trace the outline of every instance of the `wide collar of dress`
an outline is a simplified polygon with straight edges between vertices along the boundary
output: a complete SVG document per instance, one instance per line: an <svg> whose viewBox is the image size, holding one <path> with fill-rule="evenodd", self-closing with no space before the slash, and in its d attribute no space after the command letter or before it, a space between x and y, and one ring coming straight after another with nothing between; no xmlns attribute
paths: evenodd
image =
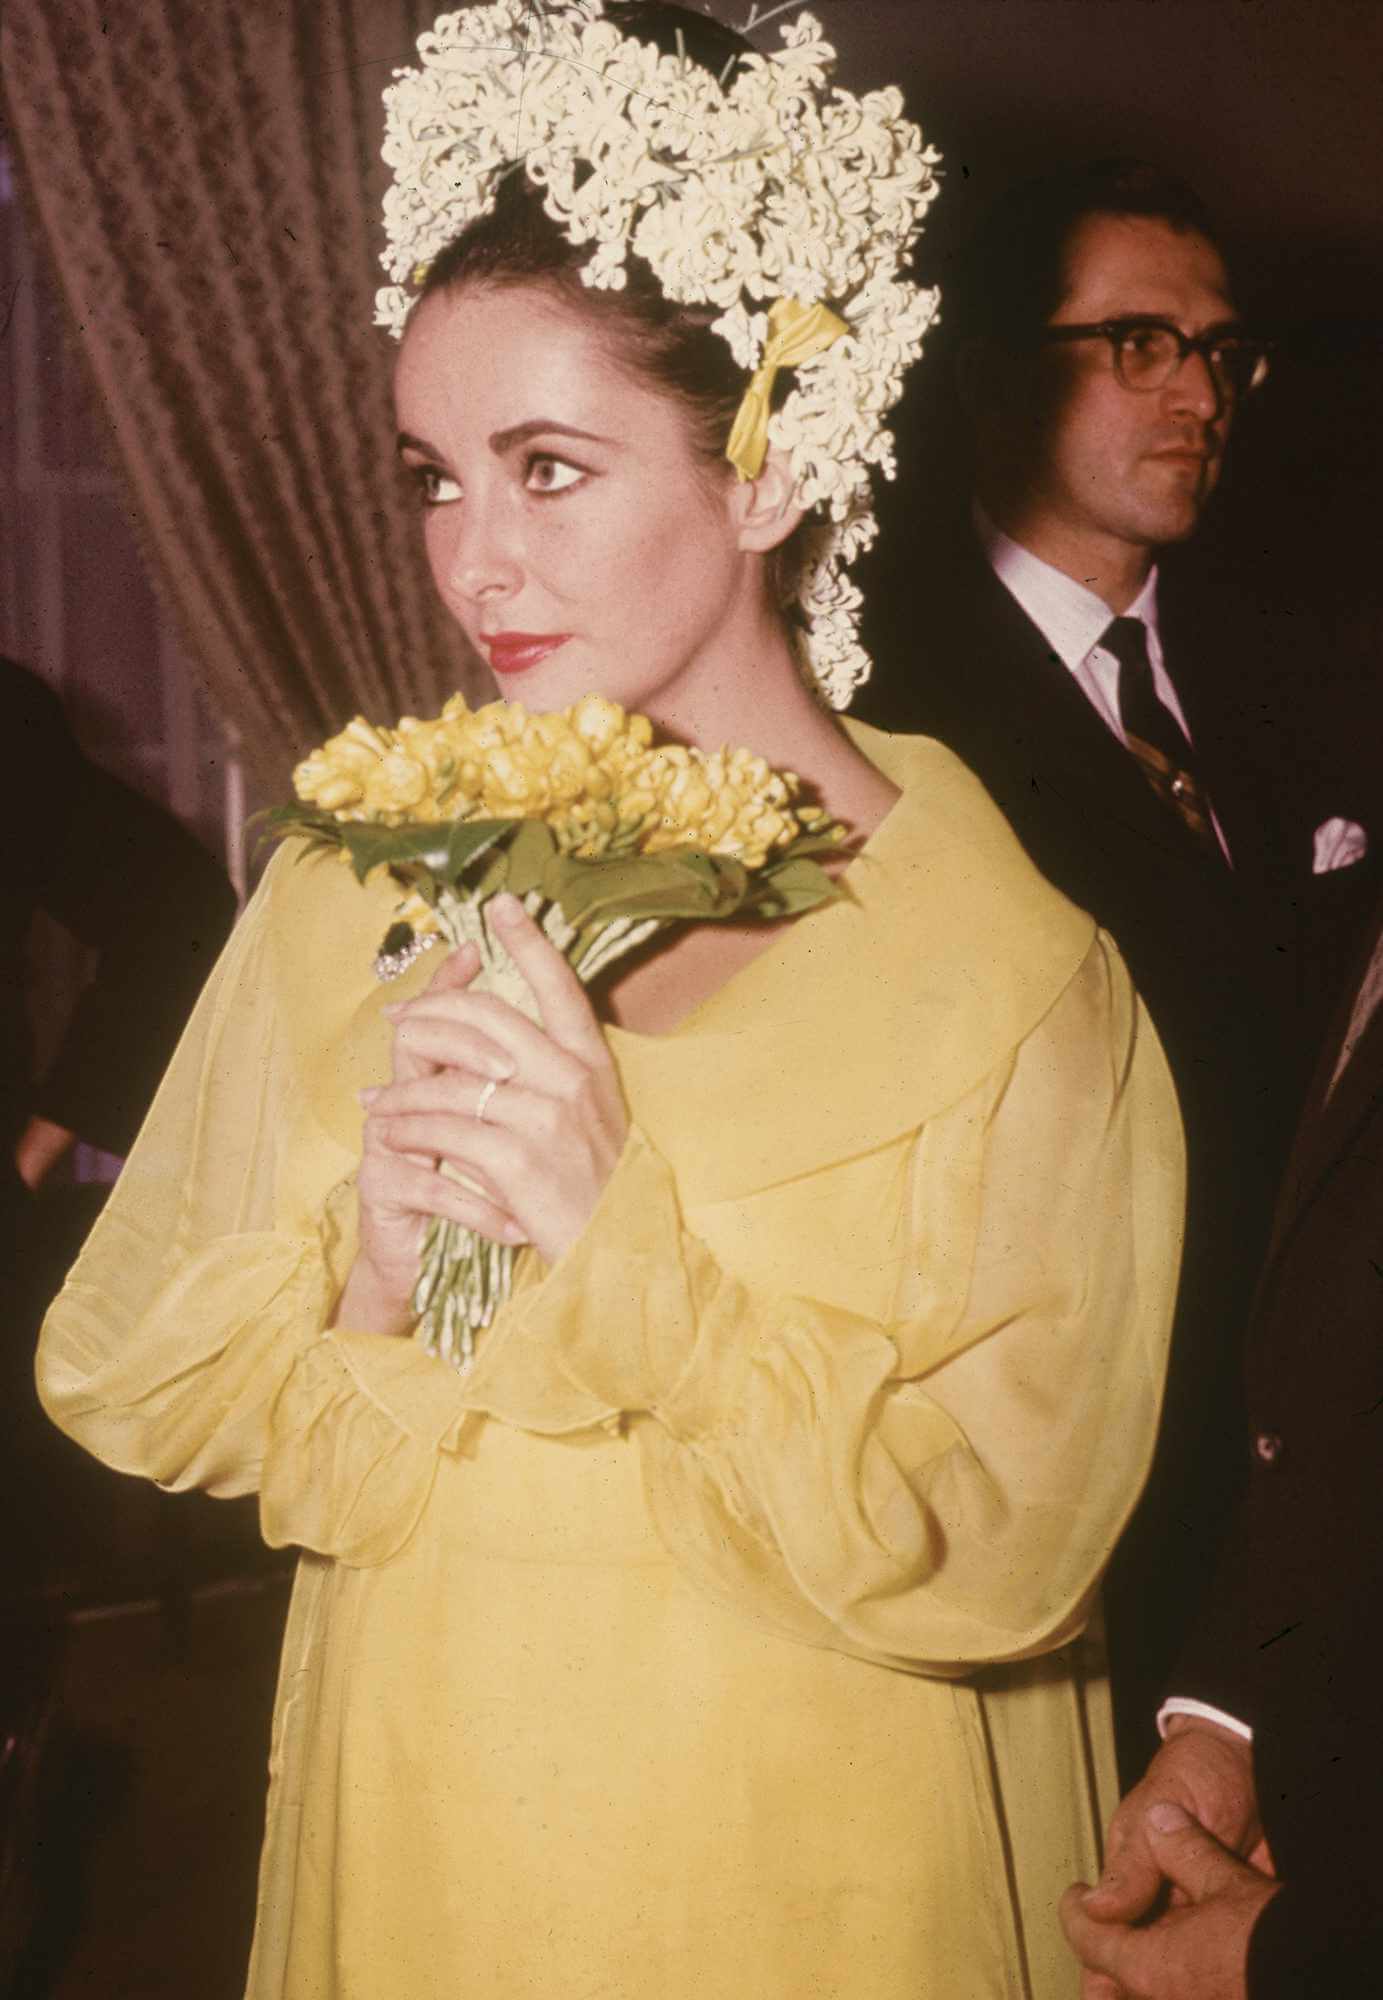
<svg viewBox="0 0 1383 2000"><path fill-rule="evenodd" d="M785 926L768 948L668 1034L650 1037L611 1028L609 1035L632 1115L674 1168L682 1197L693 1204L741 1197L875 1150L958 1102L1001 1062L1046 1014L1090 950L1095 925L1039 876L978 781L945 747L927 738L895 736L847 721L856 745L899 787L902 795L845 871L842 898Z"/></svg>
<svg viewBox="0 0 1383 2000"><path fill-rule="evenodd" d="M941 743L845 723L855 744L900 788L901 796L846 869L840 899L783 926L767 949L669 1033L657 1036L607 1029L632 1117L673 1167L683 1199L694 1204L742 1197L877 1149L959 1101L1015 1049L1052 1006L1090 949L1095 925L1038 874L976 777ZM346 1157L358 1156L362 1116L355 1092L389 1075L391 1030L382 1007L422 991L435 969L431 954L391 987L375 983L370 965L400 893L383 876L358 886L337 860L278 869L280 992L293 1014L298 1079L315 1119Z"/></svg>

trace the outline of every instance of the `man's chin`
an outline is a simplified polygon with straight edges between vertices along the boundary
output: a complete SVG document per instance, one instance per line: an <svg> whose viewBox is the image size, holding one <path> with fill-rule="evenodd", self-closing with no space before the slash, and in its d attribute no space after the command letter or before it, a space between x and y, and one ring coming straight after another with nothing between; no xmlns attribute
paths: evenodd
<svg viewBox="0 0 1383 2000"><path fill-rule="evenodd" d="M1165 475L1157 480L1157 490L1145 494L1146 504L1138 510L1143 515L1142 525L1150 542L1156 544L1184 541L1194 534L1217 482L1218 468L1171 460L1159 462L1159 471Z"/></svg>
<svg viewBox="0 0 1383 2000"><path fill-rule="evenodd" d="M1208 487L1176 496L1163 496L1158 503L1139 510L1137 516L1129 521L1129 539L1152 548L1180 543L1190 539L1196 532L1212 490Z"/></svg>

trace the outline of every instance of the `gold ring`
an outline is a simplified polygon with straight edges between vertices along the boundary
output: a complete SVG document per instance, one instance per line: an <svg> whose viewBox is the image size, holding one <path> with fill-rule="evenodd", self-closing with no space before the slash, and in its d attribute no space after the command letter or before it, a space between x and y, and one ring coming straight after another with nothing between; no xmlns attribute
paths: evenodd
<svg viewBox="0 0 1383 2000"><path fill-rule="evenodd" d="M475 1115L479 1122L486 1122L486 1115L490 1104L495 1094L501 1086L501 1079L489 1079L483 1086L479 1096L477 1107Z"/></svg>

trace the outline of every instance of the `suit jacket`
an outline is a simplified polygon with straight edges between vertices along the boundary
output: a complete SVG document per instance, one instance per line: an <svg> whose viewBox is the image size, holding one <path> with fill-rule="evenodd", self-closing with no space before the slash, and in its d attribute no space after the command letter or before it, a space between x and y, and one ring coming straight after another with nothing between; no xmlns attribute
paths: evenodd
<svg viewBox="0 0 1383 2000"><path fill-rule="evenodd" d="M874 614L875 676L855 708L868 721L940 736L980 775L1041 871L1117 939L1162 1040L1180 1095L1189 1153L1187 1242L1162 1433L1149 1487L1111 1568L1105 1600L1122 1767L1131 1779L1156 1745L1152 1717L1190 1614L1212 1571L1218 1535L1237 1495L1238 1345L1268 1237L1272 1202L1320 1031L1297 976L1302 915L1310 899L1310 830L1291 827L1276 807L1283 789L1254 764L1256 711L1222 695L1216 667L1230 642L1217 630L1207 646L1191 617L1163 592L1160 610L1164 652L1189 721L1200 769L1234 856L1233 870L1197 842L1153 789L966 533L932 548L924 574L882 597L892 621Z"/></svg>
<svg viewBox="0 0 1383 2000"><path fill-rule="evenodd" d="M1247 1347L1248 1490L1210 1598L1175 1675L1176 1690L1222 1707L1253 1725L1258 1800L1282 1889L1254 1928L1249 1961L1250 2000L1312 2000L1377 1992L1383 1963L1383 1669L1383 1046L1383 1009L1379 1007L1332 1094L1325 1093L1337 1046L1329 1045L1294 1148ZM1383 950L1382 908L1374 935Z"/></svg>
<svg viewBox="0 0 1383 2000"><path fill-rule="evenodd" d="M188 1014L235 916L235 898L223 870L176 820L88 761L79 750L56 695L36 676L10 660L0 659L0 724L11 757L0 810L0 1052L0 1209L12 1214L23 1207L9 1155L26 1117L36 1111L107 1151L124 1152L137 1128ZM41 907L95 951L95 969L45 1078L32 1077L23 952L34 911Z"/></svg>

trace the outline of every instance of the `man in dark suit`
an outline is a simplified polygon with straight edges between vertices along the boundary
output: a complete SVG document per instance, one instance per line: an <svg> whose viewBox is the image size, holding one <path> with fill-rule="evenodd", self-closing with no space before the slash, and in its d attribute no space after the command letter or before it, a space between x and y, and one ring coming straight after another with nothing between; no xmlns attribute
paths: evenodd
<svg viewBox="0 0 1383 2000"><path fill-rule="evenodd" d="M27 1214L24 1192L37 1187L76 1138L118 1155L131 1143L191 1008L233 922L237 903L224 870L175 819L82 756L57 696L36 674L0 658L0 722L10 758L0 805L0 843L6 859L0 882L0 1212ZM93 951L93 972L43 1078L31 1073L24 951L34 912L41 907Z"/></svg>
<svg viewBox="0 0 1383 2000"><path fill-rule="evenodd" d="M135 1135L188 1015L233 922L237 902L224 870L174 818L89 761L78 747L58 698L41 677L0 657L0 730L9 755L0 798L0 1249L0 1495L14 1517L38 1503L35 1526L10 1544L0 1604L40 1583L61 1523L80 1512L85 1490L81 1455L71 1453L38 1408L33 1381L33 1348L43 1310L79 1247L89 1206L38 1192L77 1139L120 1155ZM45 1073L35 1076L29 1023L26 944L37 909L57 920L89 950L93 969Z"/></svg>
<svg viewBox="0 0 1383 2000"><path fill-rule="evenodd" d="M1186 1646L1164 1714L1167 1741L1112 1823L1107 1871L1097 1890L1072 1889L1062 1907L1069 1938L1087 1967L1086 2000L1360 2000L1383 1985L1383 1733L1379 1726L1380 1655L1383 1648L1383 946L1383 909L1364 973L1315 1083L1292 1156L1247 1349L1251 1482L1204 1614ZM1175 1905L1148 1922L1167 1886L1179 1892Z"/></svg>
<svg viewBox="0 0 1383 2000"><path fill-rule="evenodd" d="M1108 1575L1106 1610L1121 1764L1131 1779L1154 1746L1151 1718L1186 1619L1207 1576L1236 1485L1232 1456L1219 1447L1234 1431L1235 1345L1266 1243L1272 1200L1322 1022L1303 1001L1300 949L1323 863L1357 852L1363 831L1338 812L1313 847L1312 826L1328 816L1315 798L1290 799L1260 740L1273 736L1260 646L1228 617L1184 604L1159 575L1160 552L1191 538L1217 482L1232 422L1267 370L1267 347L1239 322L1222 257L1201 204L1186 187L1135 163L1113 161L1019 189L993 216L947 296L961 391L973 434L974 509L915 548L893 540L909 571L875 589L874 600L893 607L894 631L875 625L876 674L855 709L865 720L940 736L978 772L1041 870L1116 937L1163 1042L1179 1091L1190 1154L1185 1260L1161 1438L1147 1490Z"/></svg>

